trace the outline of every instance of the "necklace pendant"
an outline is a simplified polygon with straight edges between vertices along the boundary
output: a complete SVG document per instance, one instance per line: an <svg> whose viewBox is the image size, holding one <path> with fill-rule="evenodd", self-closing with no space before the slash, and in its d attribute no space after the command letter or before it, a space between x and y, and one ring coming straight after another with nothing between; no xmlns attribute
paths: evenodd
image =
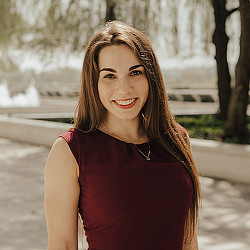
<svg viewBox="0 0 250 250"><path fill-rule="evenodd" d="M150 152L151 154L150 149L150 144L148 140L148 146L149 148L148 155L146 155L136 146L137 145L133 143L133 144L140 154L145 157L146 160L148 161L152 160L150 158ZM108 130L111 134L118 138L119 138L118 136L113 133L111 129L109 129L109 128L104 122L103 124ZM126 141L121 138L125 143Z"/></svg>

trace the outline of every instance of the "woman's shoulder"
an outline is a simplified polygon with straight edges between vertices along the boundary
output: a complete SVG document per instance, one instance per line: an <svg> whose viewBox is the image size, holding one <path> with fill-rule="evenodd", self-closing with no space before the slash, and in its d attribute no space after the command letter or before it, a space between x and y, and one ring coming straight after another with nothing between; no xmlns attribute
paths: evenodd
<svg viewBox="0 0 250 250"><path fill-rule="evenodd" d="M182 134L183 136L187 136L188 134L185 128L179 124L177 122L177 127Z"/></svg>
<svg viewBox="0 0 250 250"><path fill-rule="evenodd" d="M78 162L81 153L82 153L86 150L91 146L99 142L98 135L96 131L91 131L89 132L83 131L77 128L70 128L69 130L64 133L60 135L58 139L63 138L67 143L74 155Z"/></svg>
<svg viewBox="0 0 250 250"><path fill-rule="evenodd" d="M65 140L68 145L68 148L64 150L66 150L70 149L74 156L78 164L79 164L79 132L77 129L73 128L72 128L60 135L56 141L56 143L61 144L65 144Z"/></svg>
<svg viewBox="0 0 250 250"><path fill-rule="evenodd" d="M75 128L70 128L69 130L60 135L59 134L59 139L60 137L62 138L67 142L69 142L73 140L77 135L77 132Z"/></svg>
<svg viewBox="0 0 250 250"><path fill-rule="evenodd" d="M69 130L58 136L64 139L68 144L72 143L74 144L78 144L80 142L84 141L84 139L89 133L84 132L76 128L70 128Z"/></svg>
<svg viewBox="0 0 250 250"><path fill-rule="evenodd" d="M177 123L177 127L184 139L187 144L190 144L190 139L187 131L184 127Z"/></svg>
<svg viewBox="0 0 250 250"><path fill-rule="evenodd" d="M90 136L94 133L94 131L90 132L86 132L81 130L77 128L70 128L70 129L59 136L59 137L63 137L66 141L71 141L73 140L86 138Z"/></svg>

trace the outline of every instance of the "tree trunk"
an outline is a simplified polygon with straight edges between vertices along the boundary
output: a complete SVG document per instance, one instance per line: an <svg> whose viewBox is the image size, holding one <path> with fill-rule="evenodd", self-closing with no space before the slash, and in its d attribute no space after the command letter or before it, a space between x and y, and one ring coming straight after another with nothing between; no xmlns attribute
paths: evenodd
<svg viewBox="0 0 250 250"><path fill-rule="evenodd" d="M239 6L240 14L241 25L240 48L240 53L238 61L236 66L235 75L236 79L235 86L230 103L227 122L225 130L224 137L228 137L236 139L238 141L247 142L249 138L249 133L247 127L247 115L248 97L250 74L250 48L249 44L250 38L250 4L249 0L240 0L240 8Z"/></svg>
<svg viewBox="0 0 250 250"><path fill-rule="evenodd" d="M114 20L116 20L115 11L114 13L115 5L116 4L114 0L106 0L106 13L105 20L106 22Z"/></svg>
<svg viewBox="0 0 250 250"><path fill-rule="evenodd" d="M215 24L215 28L213 36L213 42L215 45L216 50L216 54L215 59L217 64L218 86L219 103L220 109L218 113L218 119L226 120L229 103L231 93L231 89L230 85L231 79L228 66L227 55L227 47L229 38L228 37L225 30L225 25L226 19L228 15L228 12L225 6L226 4L226 0L212 0L213 9L214 9Z"/></svg>

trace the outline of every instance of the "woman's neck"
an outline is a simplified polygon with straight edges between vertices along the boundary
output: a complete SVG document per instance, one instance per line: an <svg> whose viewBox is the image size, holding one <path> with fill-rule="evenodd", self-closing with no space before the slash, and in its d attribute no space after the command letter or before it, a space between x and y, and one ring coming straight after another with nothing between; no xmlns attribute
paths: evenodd
<svg viewBox="0 0 250 250"><path fill-rule="evenodd" d="M115 119L115 122L112 118L106 119L99 129L104 132L111 135L112 136L124 141L134 143L143 143L148 141L148 138L144 130L138 117L137 119L127 121Z"/></svg>

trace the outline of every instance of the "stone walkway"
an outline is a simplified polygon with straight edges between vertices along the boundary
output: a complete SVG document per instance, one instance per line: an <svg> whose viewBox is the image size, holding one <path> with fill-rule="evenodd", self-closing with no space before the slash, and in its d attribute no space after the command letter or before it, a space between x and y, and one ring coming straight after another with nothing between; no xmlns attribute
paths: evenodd
<svg viewBox="0 0 250 250"><path fill-rule="evenodd" d="M20 143L0 138L0 243L0 250L45 250L47 245L47 237L43 206L43 174L45 162L49 151L46 147ZM199 247L200 250L246 250L250 249L250 185L245 185L227 182L206 177L200 177L203 194L203 207L200 218L200 225L198 233Z"/></svg>

